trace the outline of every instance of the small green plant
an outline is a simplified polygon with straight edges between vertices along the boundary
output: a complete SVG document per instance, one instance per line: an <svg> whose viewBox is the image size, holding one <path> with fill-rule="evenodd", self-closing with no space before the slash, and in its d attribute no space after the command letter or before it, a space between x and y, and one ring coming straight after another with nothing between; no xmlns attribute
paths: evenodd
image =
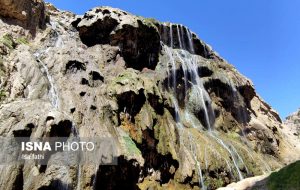
<svg viewBox="0 0 300 190"><path fill-rule="evenodd" d="M8 34L5 34L0 40L0 42L4 44L4 45L10 49L14 49L16 47L16 43L15 43L13 38L12 35Z"/></svg>
<svg viewBox="0 0 300 190"><path fill-rule="evenodd" d="M27 39L23 37L21 37L16 39L15 40L11 34L6 34L0 38L0 43L1 43L10 49L15 49L17 45L22 44L29 45L29 43Z"/></svg>
<svg viewBox="0 0 300 190"><path fill-rule="evenodd" d="M4 65L2 56L0 54L0 76L3 76L5 73L5 66Z"/></svg>
<svg viewBox="0 0 300 190"><path fill-rule="evenodd" d="M4 90L0 90L0 101L3 101L6 97L6 92Z"/></svg>
<svg viewBox="0 0 300 190"><path fill-rule="evenodd" d="M17 38L16 41L17 44L23 44L28 45L29 43L27 39L26 38L20 37L21 38Z"/></svg>

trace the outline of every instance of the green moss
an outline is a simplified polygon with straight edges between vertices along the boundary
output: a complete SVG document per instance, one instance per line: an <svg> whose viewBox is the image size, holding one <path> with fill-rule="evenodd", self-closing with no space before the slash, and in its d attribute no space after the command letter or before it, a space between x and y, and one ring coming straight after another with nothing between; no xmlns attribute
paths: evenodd
<svg viewBox="0 0 300 190"><path fill-rule="evenodd" d="M234 132L230 132L229 134L228 132L228 136L230 139L234 139L239 140L240 139L240 135L238 133Z"/></svg>
<svg viewBox="0 0 300 190"><path fill-rule="evenodd" d="M214 178L208 177L206 180L205 185L208 186L213 189L216 189L220 187L224 186L224 182L223 182L222 178Z"/></svg>
<svg viewBox="0 0 300 190"><path fill-rule="evenodd" d="M118 84L124 85L135 79L135 76L131 75L133 74L129 72L125 72L121 74L116 78L115 82Z"/></svg>
<svg viewBox="0 0 300 190"><path fill-rule="evenodd" d="M2 56L0 54L0 76L4 76L5 72L5 69Z"/></svg>
<svg viewBox="0 0 300 190"><path fill-rule="evenodd" d="M146 23L150 24L154 24L154 25L158 23L158 21L156 19L152 18L145 18L142 20Z"/></svg>
<svg viewBox="0 0 300 190"><path fill-rule="evenodd" d="M16 44L13 39L13 37L9 34L5 34L0 40L1 44L2 43L10 49L14 49L16 45Z"/></svg>
<svg viewBox="0 0 300 190"><path fill-rule="evenodd" d="M134 154L141 155L141 152L140 151L136 146L132 139L128 136L124 136L123 138L125 143L125 145L127 149L130 154Z"/></svg>
<svg viewBox="0 0 300 190"><path fill-rule="evenodd" d="M25 38L24 38L20 37L22 38L17 38L16 41L17 44L23 44L28 45L29 43L27 39Z"/></svg>
<svg viewBox="0 0 300 190"><path fill-rule="evenodd" d="M154 128L154 133L155 137L158 141L157 148L158 152L164 155L168 154L170 152L170 148L171 144L169 137L170 137L166 130L167 126L161 125L155 125Z"/></svg>
<svg viewBox="0 0 300 190"><path fill-rule="evenodd" d="M29 43L27 39L23 37L21 37L16 39L15 40L11 34L6 34L0 38L0 43L1 43L10 49L15 49L17 45L22 44L28 45Z"/></svg>
<svg viewBox="0 0 300 190"><path fill-rule="evenodd" d="M6 92L5 91L1 89L0 92L0 101L3 101L6 97Z"/></svg>
<svg viewBox="0 0 300 190"><path fill-rule="evenodd" d="M160 22L153 18L147 18L139 17L142 21L143 23L149 27L153 27L153 28L157 29L156 24L157 24Z"/></svg>
<svg viewBox="0 0 300 190"><path fill-rule="evenodd" d="M269 190L286 190L284 189L293 190L299 190L300 188L300 161L298 161L296 162L291 164L285 167L277 172L272 173L268 178L267 181L267 186Z"/></svg>

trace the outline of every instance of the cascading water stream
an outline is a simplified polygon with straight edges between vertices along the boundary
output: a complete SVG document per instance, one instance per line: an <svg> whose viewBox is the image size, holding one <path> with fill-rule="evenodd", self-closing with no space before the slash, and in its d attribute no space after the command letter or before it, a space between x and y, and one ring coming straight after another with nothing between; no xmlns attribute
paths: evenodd
<svg viewBox="0 0 300 190"><path fill-rule="evenodd" d="M44 71L41 72L45 73L48 80L50 84L50 88L49 93L51 103L54 108L58 109L59 105L59 100L58 91L57 91L53 77L51 76L48 68L46 64L41 60L41 56L47 54L51 46L54 47L62 47L63 45L64 44L62 39L61 36L57 30L57 22L50 22L51 26L51 28L55 33L56 34L55 36L54 43L52 44L44 50L37 51L34 55Z"/></svg>
<svg viewBox="0 0 300 190"><path fill-rule="evenodd" d="M201 80L200 79L198 72L196 61L194 56L189 54L191 56L189 59L187 51L181 50L180 53L182 54L184 58L182 58L182 56L177 53L177 57L180 59L183 70L184 75L184 79L187 80L189 75L191 80L192 86L192 92L194 92L194 96L197 97L199 97L202 105L203 110L204 108L205 124L209 131L211 131L211 126L209 114L205 101L205 97L208 97L208 96L209 95L205 96L204 95L205 90ZM185 84L187 87L186 83L185 81ZM188 91L184 92L187 93L187 92ZM209 100L210 102L209 98L207 98Z"/></svg>
<svg viewBox="0 0 300 190"><path fill-rule="evenodd" d="M65 44L64 43L61 36L57 30L58 25L57 22L51 21L50 24L52 29L55 33L56 34L56 38L57 38L55 42L55 47L61 47Z"/></svg>
<svg viewBox="0 0 300 190"><path fill-rule="evenodd" d="M173 48L173 30L171 22L170 25L170 47Z"/></svg>
<svg viewBox="0 0 300 190"><path fill-rule="evenodd" d="M237 162L234 155L228 146L220 139L213 134L213 132L211 132L208 134L212 137L229 153L235 167L238 174L238 176L240 180L244 179L240 170Z"/></svg>
<svg viewBox="0 0 300 190"><path fill-rule="evenodd" d="M169 47L165 47L167 53L170 61L172 65L172 87L174 91L174 97L176 97L176 89L177 83L175 58L179 58L183 72L184 81L186 97L188 92L188 79L190 79L191 87L191 91L195 97L198 97L203 109L204 113L204 118L205 124L208 130L208 135L210 136L228 152L235 168L237 172L239 179L242 180L243 176L239 168L237 159L244 165L247 171L248 171L247 167L246 167L242 158L234 148L234 147L226 145L223 140L218 137L216 133L212 129L212 125L211 123L214 119L214 114L211 107L209 110L208 108L211 104L210 98L204 87L198 72L197 56L190 54L194 53L194 49L192 37L192 33L187 29L188 47L184 42L186 41L183 38L183 28L176 25L177 35L178 40L177 40L180 50L173 50L173 28L170 23L170 33L169 35L171 43ZM172 101L174 106L176 110L180 109L178 105L177 99ZM176 111L176 119L178 123L181 123L179 111ZM183 117L187 117L189 114L185 108ZM199 162L196 158L194 154L193 156L196 161L197 165L201 166ZM189 53L185 50L181 50L184 48L188 48L191 53ZM204 177L200 176L200 182L202 183ZM231 172L231 170L228 161L226 162ZM190 123L195 127L193 128L197 128L192 122ZM210 104L206 105L206 100ZM202 175L201 170L198 175ZM175 55L171 54L175 51ZM207 166L207 159L205 162ZM230 149L233 148L233 150Z"/></svg>
<svg viewBox="0 0 300 190"><path fill-rule="evenodd" d="M249 171L242 158L233 145L230 146L233 151L242 164L244 166L247 173L248 175L249 173Z"/></svg>
<svg viewBox="0 0 300 190"><path fill-rule="evenodd" d="M48 68L40 58L40 54L38 53L36 53L34 54L38 62L41 66L43 70L41 71L44 73L45 73L48 80L50 84L49 96L50 98L51 103L54 108L58 109L59 105L59 99L58 95L57 90L54 84L54 80L50 74Z"/></svg>
<svg viewBox="0 0 300 190"><path fill-rule="evenodd" d="M189 131L188 133L188 137L190 146L190 150L192 154L194 161L195 161L198 172L199 178L199 187L200 185L202 190L206 190L207 189L204 183L204 179L201 168L201 163L198 161L196 153L196 150L193 137L192 136Z"/></svg>
<svg viewBox="0 0 300 190"><path fill-rule="evenodd" d="M50 22L52 30L56 33L55 38L51 43L52 44L46 48L48 49L37 51L34 55L38 63L39 63L42 68L42 71L46 76L50 84L49 95L50 100L52 105L55 109L59 109L59 97L57 89L53 78L51 75L47 66L41 59L41 57L46 55L51 47L55 47L58 48L63 47L64 43L60 34L57 30L57 23L55 22ZM70 140L75 141L80 141L79 132L76 127L74 123L72 123L71 134L72 132L73 136ZM77 166L78 167L77 172L77 179L76 190L80 190L81 188L80 178L81 174L81 168L79 163ZM65 186L61 188L67 190L69 189L69 185L65 185ZM67 176L70 176L69 171L69 170L66 166L66 172ZM63 113L69 117L68 114L67 114L63 112ZM68 119L72 120L71 117ZM76 158L80 159L79 157Z"/></svg>
<svg viewBox="0 0 300 190"><path fill-rule="evenodd" d="M246 128L247 118L245 110L239 107L238 106L237 115L238 119L241 123L243 128L241 130L243 137L247 140L244 130L245 126ZM231 78L227 79L228 84L229 84L232 97L234 102L239 102L241 101L238 94L239 94L239 93L235 85L231 79L229 79Z"/></svg>
<svg viewBox="0 0 300 190"><path fill-rule="evenodd" d="M77 163L78 161L77 168L77 172L76 177L77 175L77 181L75 190L79 190L81 189L80 185L81 187L81 180L80 182L81 172L81 168L80 161L81 155L79 155L81 154L77 155ZM80 141L79 131L77 129L74 123L72 123L72 129L73 139L71 140L78 142Z"/></svg>
<svg viewBox="0 0 300 190"><path fill-rule="evenodd" d="M193 87L195 87L196 93L200 99L201 102L204 110L204 112L206 124L209 130L209 134L216 139L219 144L223 146L228 152L230 155L238 174L240 180L244 179L243 178L242 174L239 168L235 157L233 153L227 145L219 138L214 135L212 131L209 114L208 109L205 103L204 96L204 91L206 91L203 86L203 84L199 76L198 70L197 61L193 59L193 55L190 59L182 60L181 58L182 64L186 64L186 67L190 69L189 70L191 73L191 78L193 85L194 83ZM189 39L189 45L191 50L195 49L193 48L192 39ZM235 152L239 160L245 165L240 155ZM181 50L181 54L182 52L186 58L188 55L185 51ZM188 35L188 39L192 36ZM210 117L214 117L212 113ZM208 95L209 102L210 101L211 101ZM183 41L181 40L179 39L179 41ZM177 36L180 37L180 35Z"/></svg>

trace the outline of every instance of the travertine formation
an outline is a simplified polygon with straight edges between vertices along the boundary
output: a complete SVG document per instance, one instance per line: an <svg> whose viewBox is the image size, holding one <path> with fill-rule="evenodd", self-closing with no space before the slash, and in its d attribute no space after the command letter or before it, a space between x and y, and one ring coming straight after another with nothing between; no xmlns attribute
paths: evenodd
<svg viewBox="0 0 300 190"><path fill-rule="evenodd" d="M251 81L242 75L187 28L181 25L161 22L136 16L118 9L107 7L98 7L89 11L83 16L77 16L69 12L60 11L49 4L45 5L46 11L36 15L27 8L25 17L18 3L25 3L27 7L44 7L43 3L32 1L9 1L9 3L0 3L1 14L0 65L0 136L26 136L32 138L59 136L71 136L71 129L78 131L78 137L113 137L118 143L118 165L114 166L107 165L93 166L88 165L66 166L58 166L51 164L51 157L47 166L36 165L29 161L22 165L1 166L0 187L5 189L147 189L215 189L244 178L268 172L299 158L294 147L284 132L285 127L276 112L257 95ZM33 36L29 31L28 27L11 25L5 21L8 17L23 23L32 24L29 28L40 26L40 19L46 22L45 28L36 30ZM44 19L43 15L49 15L50 19ZM34 19L26 15L34 15Z"/></svg>

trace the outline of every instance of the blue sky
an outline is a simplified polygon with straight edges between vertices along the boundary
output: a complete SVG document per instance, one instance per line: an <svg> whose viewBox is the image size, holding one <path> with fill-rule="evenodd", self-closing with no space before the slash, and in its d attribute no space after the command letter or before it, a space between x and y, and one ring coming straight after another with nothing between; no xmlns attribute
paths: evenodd
<svg viewBox="0 0 300 190"><path fill-rule="evenodd" d="M263 99L279 112L282 118L295 111L300 107L300 10L300 0L294 0L198 0L110 0L47 0L60 9L69 10L78 14L82 14L91 8L98 6L108 6L117 7L140 16L156 18L161 21L167 21L184 24L197 34L202 39L209 44L223 57L232 64L243 74L249 78L254 82L256 89Z"/></svg>

